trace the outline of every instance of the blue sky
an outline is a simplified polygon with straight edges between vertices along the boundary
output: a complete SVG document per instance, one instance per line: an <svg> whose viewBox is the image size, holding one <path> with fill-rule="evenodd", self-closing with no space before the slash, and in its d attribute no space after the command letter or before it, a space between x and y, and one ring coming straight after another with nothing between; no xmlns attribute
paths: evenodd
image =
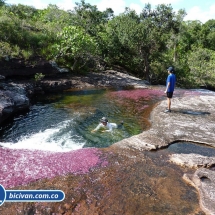
<svg viewBox="0 0 215 215"><path fill-rule="evenodd" d="M116 15L124 11L125 7L128 7L136 10L138 14L142 9L146 3L150 3L152 5L156 5L164 3L165 4L171 4L173 8L176 12L180 9L184 9L188 13L184 20L198 20L204 23L210 19L215 19L215 1L213 0L157 0L85 0L86 3L90 3L92 5L97 5L98 10L102 11L109 7L113 9L115 14ZM56 4L59 8L67 10L74 8L75 2L80 2L80 0L23 0L4 0L8 4L21 4L33 6L36 8L41 9L46 8L48 4Z"/></svg>

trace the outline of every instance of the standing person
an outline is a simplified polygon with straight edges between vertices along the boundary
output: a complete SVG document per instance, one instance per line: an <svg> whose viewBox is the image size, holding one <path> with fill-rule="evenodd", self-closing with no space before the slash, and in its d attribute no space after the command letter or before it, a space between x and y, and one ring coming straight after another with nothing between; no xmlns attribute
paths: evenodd
<svg viewBox="0 0 215 215"><path fill-rule="evenodd" d="M100 122L96 128L91 131L92 132L96 132L98 130L102 128L106 130L101 131L104 132L110 132L114 129L112 128L118 128L123 125L123 123L122 121L120 125L118 125L115 123L109 123L107 118L106 117L102 117L100 120Z"/></svg>
<svg viewBox="0 0 215 215"><path fill-rule="evenodd" d="M174 72L174 68L173 67L169 67L167 70L168 72L168 76L166 82L166 88L165 92L167 95L167 110L166 108L165 112L171 112L171 101L173 94L175 86L176 80L176 76L172 73Z"/></svg>

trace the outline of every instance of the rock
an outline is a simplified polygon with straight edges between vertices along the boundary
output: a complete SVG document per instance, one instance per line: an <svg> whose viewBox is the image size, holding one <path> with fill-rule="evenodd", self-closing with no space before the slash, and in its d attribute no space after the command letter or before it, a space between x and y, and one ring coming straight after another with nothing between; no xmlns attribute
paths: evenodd
<svg viewBox="0 0 215 215"><path fill-rule="evenodd" d="M13 111L13 103L10 98L6 97L3 92L0 92L1 101L0 102L0 122L3 122Z"/></svg>
<svg viewBox="0 0 215 215"><path fill-rule="evenodd" d="M214 165L215 165L215 157L210 157L204 156L197 154L193 154L194 153L190 154L174 154L170 155L170 161L176 164L181 166L185 166L191 168L195 168L206 167L208 168Z"/></svg>
<svg viewBox="0 0 215 215"><path fill-rule="evenodd" d="M0 123L4 122L6 119L18 112L21 111L27 110L29 108L30 104L29 98L26 95L26 91L22 87L15 85L11 85L13 84L8 85L4 84L6 85L2 85L3 90L0 90L0 98L1 96L0 105Z"/></svg>
<svg viewBox="0 0 215 215"><path fill-rule="evenodd" d="M33 57L35 58L25 59L18 59L14 58L10 59L0 59L0 75L4 76L5 78L18 77L35 77L33 76L37 73L41 73L47 76L53 76L60 72L47 61L46 60L39 57Z"/></svg>
<svg viewBox="0 0 215 215"><path fill-rule="evenodd" d="M148 88L147 86L147 82L141 79L135 77L128 74L119 72L112 70L108 70L98 73L93 72L88 74L87 78L88 80L85 79L85 83L86 81L89 83L99 87L125 87L144 88Z"/></svg>
<svg viewBox="0 0 215 215"><path fill-rule="evenodd" d="M51 64L53 68L57 69L57 71L59 71L61 73L68 73L69 71L69 69L65 68L60 68L57 64L56 62L50 61L50 65Z"/></svg>
<svg viewBox="0 0 215 215"><path fill-rule="evenodd" d="M4 80L5 78L5 76L1 75L0 76L0 80Z"/></svg>
<svg viewBox="0 0 215 215"><path fill-rule="evenodd" d="M25 96L27 95L16 93L18 92L9 91L5 91L4 93L7 97L11 98L12 101L15 109L17 110L15 111L23 110L29 107L29 99Z"/></svg>
<svg viewBox="0 0 215 215"><path fill-rule="evenodd" d="M36 86L39 87L45 92L57 92L65 90L70 89L73 85L71 80L44 80L46 81L42 81Z"/></svg>
<svg viewBox="0 0 215 215"><path fill-rule="evenodd" d="M215 171L203 168L199 168L193 175L187 174L186 174L183 176L184 180L185 180L197 189L199 193L200 197L200 205L202 209L206 214L210 215L214 215L215 213Z"/></svg>

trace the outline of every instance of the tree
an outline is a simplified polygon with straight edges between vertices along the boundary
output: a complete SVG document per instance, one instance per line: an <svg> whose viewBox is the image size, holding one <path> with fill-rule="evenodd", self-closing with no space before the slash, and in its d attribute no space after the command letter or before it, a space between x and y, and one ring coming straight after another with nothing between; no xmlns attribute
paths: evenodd
<svg viewBox="0 0 215 215"><path fill-rule="evenodd" d="M178 33L178 20L175 19L175 14L170 6L159 5L153 10L151 9L151 5L147 4L144 8L139 16L134 11L127 8L124 13L116 17L109 21L108 27L112 30L108 30L109 36L112 40L110 38L110 44L118 43L118 47L115 48L120 48L118 52L118 59L120 55L122 65L126 65L131 70L136 73L141 77L143 77L149 81L151 80L150 65L154 59L159 57L164 50L166 50L166 42L170 31L173 30Z"/></svg>
<svg viewBox="0 0 215 215"><path fill-rule="evenodd" d="M49 4L48 7L42 10L38 10L37 22L38 20L47 25L51 25L55 28L57 32L59 32L65 27L70 25L71 16L69 12L59 9L59 7L58 6L53 4Z"/></svg>
<svg viewBox="0 0 215 215"><path fill-rule="evenodd" d="M64 63L73 71L78 71L82 69L86 64L88 62L95 56L96 52L96 44L94 40L90 35L86 34L84 30L82 28L73 26L68 26L70 27L65 27L62 32L58 34L58 41L56 45L55 44L56 59Z"/></svg>
<svg viewBox="0 0 215 215"><path fill-rule="evenodd" d="M184 41L187 47L187 50L191 50L192 48L192 46L198 47L198 46L202 47L202 23L200 21L196 20L192 21L188 21L184 22L184 24L186 35L186 41Z"/></svg>
<svg viewBox="0 0 215 215"><path fill-rule="evenodd" d="M90 5L92 4L87 3L86 4L84 0L80 0L82 1L80 3L76 3L75 2L76 6L74 9L74 11L70 11L71 15L72 15L71 24L71 25L76 26L82 27L86 32L92 36L97 36L97 33L101 30L102 30L104 24L108 22L114 15L113 16L113 11L111 8L107 8L104 12L99 11L96 6Z"/></svg>
<svg viewBox="0 0 215 215"><path fill-rule="evenodd" d="M20 4L16 5L14 4L12 5L11 5L7 7L8 13L9 14L13 15L22 20L25 19L33 19L33 18L37 13L37 9L33 7Z"/></svg>
<svg viewBox="0 0 215 215"><path fill-rule="evenodd" d="M5 1L4 0L0 0L0 7L4 5L5 5Z"/></svg>
<svg viewBox="0 0 215 215"><path fill-rule="evenodd" d="M212 20L208 20L205 24L202 25L202 31L201 29L202 37L202 42L204 47L210 49L215 50L215 21L214 19L210 19Z"/></svg>
<svg viewBox="0 0 215 215"><path fill-rule="evenodd" d="M191 53L188 58L188 63L190 70L190 78L193 83L195 83L199 86L203 85L204 86L208 87L209 86L213 86L214 88L215 78L215 51L204 48L195 48Z"/></svg>

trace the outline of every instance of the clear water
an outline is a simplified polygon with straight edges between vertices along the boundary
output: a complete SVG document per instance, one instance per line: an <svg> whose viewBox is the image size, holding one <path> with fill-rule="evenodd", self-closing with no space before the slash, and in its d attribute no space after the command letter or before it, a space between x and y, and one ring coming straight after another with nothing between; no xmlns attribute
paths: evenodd
<svg viewBox="0 0 215 215"><path fill-rule="evenodd" d="M15 117L13 121L7 124L0 132L0 144L9 148L34 149L53 151L67 151L87 147L107 147L114 143L123 139L140 133L144 130L149 127L148 116L154 104L162 97L159 96L160 90L102 90L90 89L92 90L73 90L58 94L41 96L35 99L34 103L31 107L29 112ZM116 129L111 133L107 132L103 133L100 131L91 134L91 130L95 128L99 123L99 119L104 116L108 117L109 122L114 122L118 124L124 120L124 126L120 129Z"/></svg>

